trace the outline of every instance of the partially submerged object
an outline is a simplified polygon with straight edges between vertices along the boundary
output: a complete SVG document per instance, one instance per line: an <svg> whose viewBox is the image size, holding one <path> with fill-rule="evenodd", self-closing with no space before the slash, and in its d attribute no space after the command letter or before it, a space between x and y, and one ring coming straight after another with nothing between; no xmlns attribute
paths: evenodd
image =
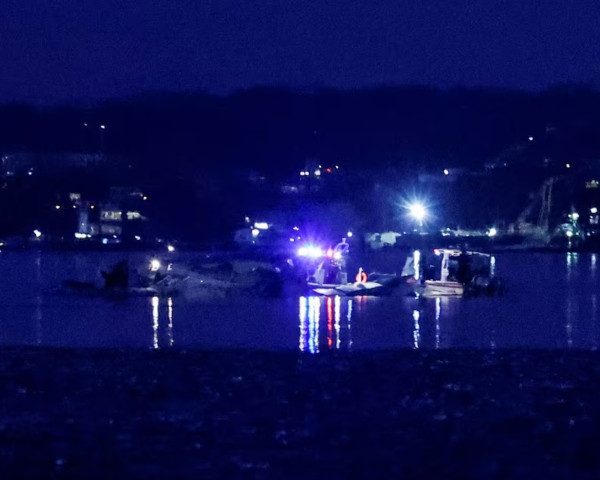
<svg viewBox="0 0 600 480"><path fill-rule="evenodd" d="M128 262L125 260L121 260L114 265L109 271L102 270L100 273L103 279L103 284L101 285L95 282L76 280L78 279L68 279L64 281L58 289L58 293L74 294L91 297L122 298L132 296L173 296L178 295L179 291L170 279L165 278L149 283L141 283L131 286Z"/></svg>
<svg viewBox="0 0 600 480"><path fill-rule="evenodd" d="M210 258L204 258L196 261L168 263L164 265L155 259L146 278L147 286L155 288L164 284L177 291L179 295L191 300L207 300L223 298L235 295L243 295L259 297L276 297L280 295L282 290L282 280L280 271L269 262L247 259L240 259L222 260Z"/></svg>
<svg viewBox="0 0 600 480"><path fill-rule="evenodd" d="M391 293L391 288L376 282L368 282L358 282L342 284L320 284L312 282L308 282L308 286L317 294L327 296L337 295L344 296L367 295L385 295Z"/></svg>
<svg viewBox="0 0 600 480"><path fill-rule="evenodd" d="M217 260L213 258L204 258L190 262L170 262L152 258L149 263L138 270L136 275L130 276L126 261L119 261L110 271L101 271L103 285L93 282L70 279L63 282L57 292L97 297L160 296L180 296L194 300L210 300L224 298L235 295L243 295L255 297L275 297L280 295L282 290L282 280L280 272L268 262L252 260Z"/></svg>

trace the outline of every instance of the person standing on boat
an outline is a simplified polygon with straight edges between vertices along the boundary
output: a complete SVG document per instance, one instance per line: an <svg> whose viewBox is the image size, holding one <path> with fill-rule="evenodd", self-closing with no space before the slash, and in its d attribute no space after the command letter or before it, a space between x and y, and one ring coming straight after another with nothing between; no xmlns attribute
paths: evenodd
<svg viewBox="0 0 600 480"><path fill-rule="evenodd" d="M470 279L470 261L469 256L465 248L463 247L460 254L458 258L457 280L461 283L465 284L469 283Z"/></svg>

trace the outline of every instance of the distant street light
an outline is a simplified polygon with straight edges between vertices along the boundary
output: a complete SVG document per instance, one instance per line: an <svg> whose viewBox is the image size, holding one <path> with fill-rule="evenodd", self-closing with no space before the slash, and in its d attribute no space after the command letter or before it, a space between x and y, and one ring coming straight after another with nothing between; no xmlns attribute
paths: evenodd
<svg viewBox="0 0 600 480"><path fill-rule="evenodd" d="M104 149L104 132L106 128L107 127L103 124L102 123L99 127L100 143L100 149L103 153Z"/></svg>
<svg viewBox="0 0 600 480"><path fill-rule="evenodd" d="M104 151L104 137L106 128L106 124L102 124L98 125L98 130L100 151ZM87 122L83 122L83 126L86 130L91 131L87 129L91 125Z"/></svg>

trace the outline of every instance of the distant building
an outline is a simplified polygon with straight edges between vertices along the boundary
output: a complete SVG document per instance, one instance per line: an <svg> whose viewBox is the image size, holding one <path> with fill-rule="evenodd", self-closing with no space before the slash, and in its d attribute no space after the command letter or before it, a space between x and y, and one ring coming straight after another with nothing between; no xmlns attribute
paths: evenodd
<svg viewBox="0 0 600 480"><path fill-rule="evenodd" d="M327 177L331 175L339 174L340 170L339 165L324 165L319 161L315 159L306 159L303 169L301 169L299 174L302 179L322 179Z"/></svg>
<svg viewBox="0 0 600 480"><path fill-rule="evenodd" d="M0 154L0 175L5 176L11 176L19 174L25 174L32 175L38 171L43 171L47 174L77 168L86 168L103 164L106 160L105 154L99 153L74 153L70 152L58 153L35 154L35 153L24 151Z"/></svg>
<svg viewBox="0 0 600 480"><path fill-rule="evenodd" d="M113 186L109 188L108 201L118 204L145 201L147 198L143 193L138 187L126 186Z"/></svg>
<svg viewBox="0 0 600 480"><path fill-rule="evenodd" d="M35 168L37 164L37 156L30 152L16 152L12 153L7 153L0 155L0 175L5 176L14 176L14 175L27 172L28 173L33 174Z"/></svg>
<svg viewBox="0 0 600 480"><path fill-rule="evenodd" d="M74 168L86 168L100 165L106 161L106 156L102 153L77 153L65 152L67 153L45 154L40 159L40 167L47 171L57 171L66 170Z"/></svg>
<svg viewBox="0 0 600 480"><path fill-rule="evenodd" d="M148 232L148 218L142 214L143 206L147 198L138 187L112 187L106 200L95 203L79 201L81 206L79 213L78 230L74 236L79 239L97 239L105 243L119 243L123 241L139 240L146 239Z"/></svg>

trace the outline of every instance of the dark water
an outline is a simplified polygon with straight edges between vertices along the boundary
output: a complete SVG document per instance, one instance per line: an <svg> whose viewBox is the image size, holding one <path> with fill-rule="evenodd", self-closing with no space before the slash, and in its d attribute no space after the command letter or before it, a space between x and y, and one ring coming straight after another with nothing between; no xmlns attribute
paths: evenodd
<svg viewBox="0 0 600 480"><path fill-rule="evenodd" d="M571 254L513 253L496 255L496 273L504 278L507 288L506 295L496 298L455 298L419 299L401 296L381 297L287 297L279 299L223 299L208 303L178 298L144 298L110 299L58 294L53 290L66 278L100 282L100 270L110 268L123 254L34 252L0 252L3 274L0 278L0 344L84 347L116 347L169 348L174 346L229 347L249 346L273 350L302 350L316 353L331 349L350 350L401 348L429 349L463 347L490 349L510 347L595 350L600 342L598 254ZM130 265L144 265L148 258L143 254L127 254Z"/></svg>

